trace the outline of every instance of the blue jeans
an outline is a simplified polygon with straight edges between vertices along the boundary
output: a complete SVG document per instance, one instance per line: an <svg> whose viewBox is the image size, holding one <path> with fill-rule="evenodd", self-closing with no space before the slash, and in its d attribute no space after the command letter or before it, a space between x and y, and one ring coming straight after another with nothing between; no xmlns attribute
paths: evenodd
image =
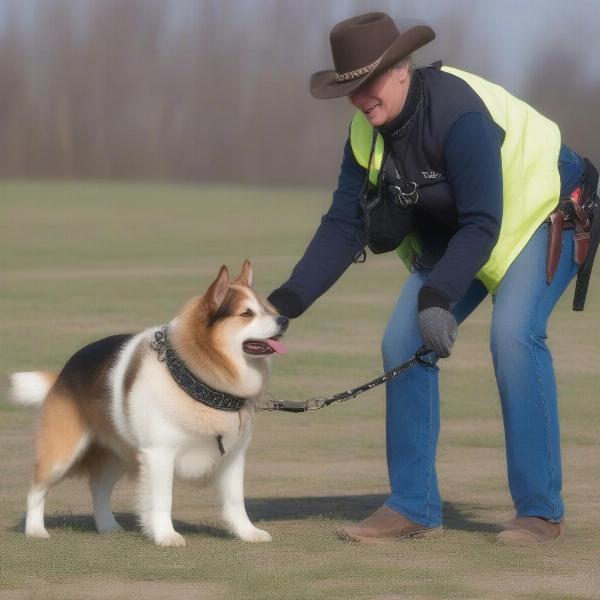
<svg viewBox="0 0 600 600"><path fill-rule="evenodd" d="M546 344L548 319L555 305L575 274L573 230L564 230L562 252L556 274L551 284L547 284L545 267L549 225L542 224L505 275L494 297L491 330L491 349L503 414L509 485L518 516L537 516L556 521L562 519L564 508L560 493L562 484L557 393L551 353ZM386 505L421 525L436 526L441 524L442 508L435 467L435 460L439 429L439 405L438 368L419 365L387 384L386 428L388 469L391 493ZM417 328L417 295L427 276L427 271L414 271L406 281L381 343L385 370L409 359L423 343ZM474 280L465 295L452 309L459 325L481 302L488 292L480 281Z"/></svg>

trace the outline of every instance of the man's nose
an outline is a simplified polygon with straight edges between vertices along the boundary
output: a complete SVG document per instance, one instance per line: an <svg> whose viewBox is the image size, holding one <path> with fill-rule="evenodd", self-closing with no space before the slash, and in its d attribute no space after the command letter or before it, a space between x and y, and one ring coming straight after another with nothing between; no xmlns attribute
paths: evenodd
<svg viewBox="0 0 600 600"><path fill-rule="evenodd" d="M281 328L282 333L286 331L288 327L289 323L289 318L282 315L281 315L279 316L278 316L276 321L277 325Z"/></svg>

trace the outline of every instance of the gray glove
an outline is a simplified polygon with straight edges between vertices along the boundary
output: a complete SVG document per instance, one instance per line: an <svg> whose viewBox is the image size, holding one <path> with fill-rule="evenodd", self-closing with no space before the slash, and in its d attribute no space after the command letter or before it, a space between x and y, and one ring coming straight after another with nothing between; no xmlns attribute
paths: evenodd
<svg viewBox="0 0 600 600"><path fill-rule="evenodd" d="M457 323L452 313L440 307L430 307L418 313L418 327L422 337L424 345L429 349L433 350L440 358L448 357L453 346L457 335Z"/></svg>

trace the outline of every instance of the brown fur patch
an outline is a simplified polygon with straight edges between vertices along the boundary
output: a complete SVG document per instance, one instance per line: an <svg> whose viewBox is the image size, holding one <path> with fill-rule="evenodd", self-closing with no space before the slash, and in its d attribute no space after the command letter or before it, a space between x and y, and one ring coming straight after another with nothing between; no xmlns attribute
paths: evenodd
<svg viewBox="0 0 600 600"><path fill-rule="evenodd" d="M206 376L208 371L208 379L219 379L231 382L235 380L238 375L237 369L231 361L224 355L218 342L215 338L215 332L219 327L220 322L230 315L237 305L235 298L236 294L230 291L226 296L224 303L225 307L222 312L220 306L217 310L222 313L218 320L214 319L215 313L211 312L211 305L202 297L194 298L185 305L178 318L178 325L171 337L171 342L175 350L190 369L200 376ZM214 377L210 376L210 371L214 371Z"/></svg>
<svg viewBox="0 0 600 600"><path fill-rule="evenodd" d="M53 389L48 396L43 404L36 443L36 459L34 468L33 479L35 485L44 482L51 483L58 480L67 473L73 462L75 452L89 429L77 406L68 395Z"/></svg>
<svg viewBox="0 0 600 600"><path fill-rule="evenodd" d="M55 383L58 378L58 373L54 372L38 371L37 373L47 382L48 388L49 389L51 389Z"/></svg>
<svg viewBox="0 0 600 600"><path fill-rule="evenodd" d="M132 335L119 335L102 339L79 350L65 365L44 405L40 433L40 443L43 448L38 455L38 461L45 453L49 457L43 460L50 464L71 448L73 450L83 434L88 431L92 434L97 443L113 450L128 460L134 462L136 454L118 435L112 423L110 407L111 403L111 395L108 376L124 344L131 339ZM55 436L64 437L64 450L47 452L49 446L53 448L58 445L54 442ZM85 460L87 452L94 452L93 446L82 454L81 461ZM70 470L74 473L80 470L75 463Z"/></svg>
<svg viewBox="0 0 600 600"><path fill-rule="evenodd" d="M235 314L235 310L238 303L234 291L230 289L221 305L216 312L208 314L208 319L207 323L209 327L213 327L220 321Z"/></svg>
<svg viewBox="0 0 600 600"><path fill-rule="evenodd" d="M75 464L71 470L71 474L76 475L88 475L93 478L95 474L102 472L107 464L113 461L115 456L114 452L96 443L92 443L79 461ZM128 476L135 477L139 468L139 462L137 459L137 454L132 448L130 454L124 459L128 466ZM120 452L119 458L123 458Z"/></svg>

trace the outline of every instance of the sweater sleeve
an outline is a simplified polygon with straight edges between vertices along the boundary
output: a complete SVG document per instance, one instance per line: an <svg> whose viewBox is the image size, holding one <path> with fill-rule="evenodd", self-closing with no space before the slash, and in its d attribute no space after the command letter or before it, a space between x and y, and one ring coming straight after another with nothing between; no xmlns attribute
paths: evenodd
<svg viewBox="0 0 600 600"><path fill-rule="evenodd" d="M432 270L419 294L419 311L435 305L447 309L464 295L475 275L488 260L498 239L502 217L502 203L503 195L501 153L504 131L485 115L473 112L460 117L449 132L444 148L444 156L447 176L452 196L456 204L459 228L451 238L442 257Z"/></svg>
<svg viewBox="0 0 600 600"><path fill-rule="evenodd" d="M320 225L302 257L293 270L289 279L269 295L268 300L284 315L292 318L300 315L320 296L332 286L349 266L356 255L365 245L364 223L358 200L367 171L356 162L350 144L346 142L338 183L331 206L322 219Z"/></svg>

